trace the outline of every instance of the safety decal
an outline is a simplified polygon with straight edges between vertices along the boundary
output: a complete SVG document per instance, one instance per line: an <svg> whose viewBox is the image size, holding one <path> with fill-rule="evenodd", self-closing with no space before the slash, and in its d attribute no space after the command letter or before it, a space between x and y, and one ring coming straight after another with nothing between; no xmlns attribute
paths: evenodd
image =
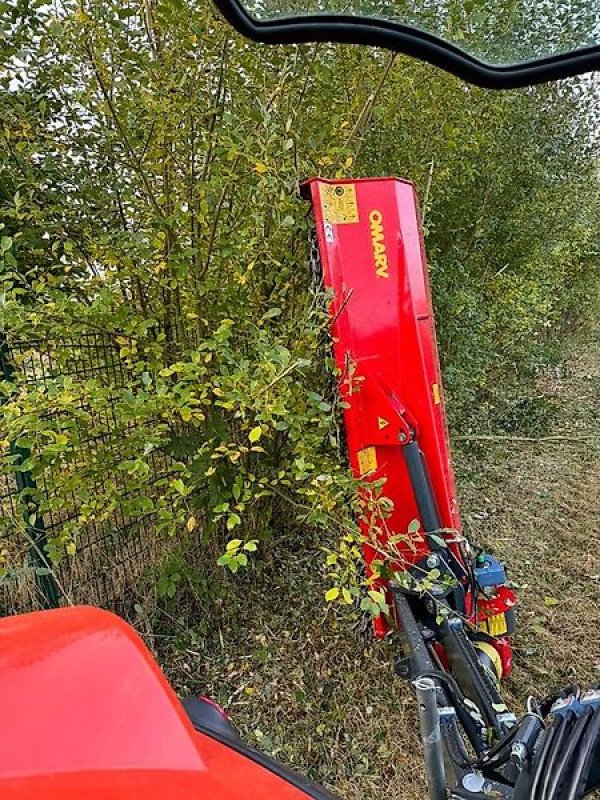
<svg viewBox="0 0 600 800"><path fill-rule="evenodd" d="M376 471L378 466L376 451L375 447L368 447L358 451L357 455L360 477Z"/></svg>
<svg viewBox="0 0 600 800"><path fill-rule="evenodd" d="M506 635L508 630L505 613L489 616L480 626L483 630L487 630L489 635L497 637Z"/></svg>
<svg viewBox="0 0 600 800"><path fill-rule="evenodd" d="M359 222L359 216L356 192L356 187L352 184L325 184L320 186L320 195L324 222L332 224L346 224Z"/></svg>

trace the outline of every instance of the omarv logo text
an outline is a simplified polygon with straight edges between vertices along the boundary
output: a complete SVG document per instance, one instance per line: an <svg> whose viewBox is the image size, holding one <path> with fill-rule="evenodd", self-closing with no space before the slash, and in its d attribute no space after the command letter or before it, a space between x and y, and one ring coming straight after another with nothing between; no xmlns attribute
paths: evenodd
<svg viewBox="0 0 600 800"><path fill-rule="evenodd" d="M369 221L376 275L381 278L389 278L389 269L384 237L383 220L383 215L381 211L374 209L369 213Z"/></svg>

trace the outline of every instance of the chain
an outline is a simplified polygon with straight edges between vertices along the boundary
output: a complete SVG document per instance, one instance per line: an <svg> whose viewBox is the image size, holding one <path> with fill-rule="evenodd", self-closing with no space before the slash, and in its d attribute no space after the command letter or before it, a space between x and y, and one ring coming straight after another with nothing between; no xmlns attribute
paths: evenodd
<svg viewBox="0 0 600 800"><path fill-rule="evenodd" d="M314 290L318 293L322 293L324 288L323 281L323 274L321 261L316 232L314 228L310 228L308 234L309 256L309 266L311 278Z"/></svg>
<svg viewBox="0 0 600 800"><path fill-rule="evenodd" d="M335 437L340 458L344 463L349 464L349 459L345 428L342 421L339 404L341 399L338 379L334 371L329 371L325 388L325 400L331 404L335 430ZM325 298L325 289L322 264L317 236L315 229L311 227L308 234L309 266L312 284L317 300L324 308ZM319 348L320 352L318 356L323 363L332 350L332 342L330 334L323 338L322 344Z"/></svg>

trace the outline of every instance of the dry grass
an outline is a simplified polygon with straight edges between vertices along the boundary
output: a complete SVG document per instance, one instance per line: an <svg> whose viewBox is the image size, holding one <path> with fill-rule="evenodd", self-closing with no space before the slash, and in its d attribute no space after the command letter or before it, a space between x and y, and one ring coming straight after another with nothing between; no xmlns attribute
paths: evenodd
<svg viewBox="0 0 600 800"><path fill-rule="evenodd" d="M414 800L425 795L412 698L403 683L392 674L395 647L388 643L375 645L361 639L348 622L323 608L319 550L309 541L299 554L285 552L260 580L240 586L240 606L232 617L221 620L214 630L166 659L166 668L180 692L206 691L227 707L248 741L306 772L348 800L375 798ZM490 547L508 563L512 580L519 585L520 604L514 677L507 683L506 692L519 707L529 693L539 694L574 680L600 680L600 653L597 642L600 620L600 567L597 556L600 454L597 444L581 435L598 432L600 422L596 408L600 394L600 343L596 340L541 382L541 391L563 402L565 413L553 434L565 433L565 444L554 441L542 443L488 442L457 453L457 468L465 527L470 535Z"/></svg>

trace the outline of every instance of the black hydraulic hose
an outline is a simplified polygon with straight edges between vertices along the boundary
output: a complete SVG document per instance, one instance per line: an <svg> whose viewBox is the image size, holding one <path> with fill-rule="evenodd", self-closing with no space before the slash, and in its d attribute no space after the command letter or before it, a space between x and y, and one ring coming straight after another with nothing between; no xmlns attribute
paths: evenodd
<svg viewBox="0 0 600 800"><path fill-rule="evenodd" d="M557 714L548 728L542 733L529 768L521 772L515 784L514 800L580 800L596 788L600 788L600 770L594 771L599 764L600 748L600 708L589 707L583 714L577 714L568 708L564 714ZM497 747L502 747L502 741Z"/></svg>
<svg viewBox="0 0 600 800"><path fill-rule="evenodd" d="M593 714L585 731L581 738L581 742L573 772L569 780L565 785L565 789L563 793L565 800L577 800L582 797L585 790L585 784L590 767L591 761L595 757L596 743L600 729L600 710ZM581 790L581 794L577 793Z"/></svg>
<svg viewBox="0 0 600 800"><path fill-rule="evenodd" d="M561 774L576 742L576 737L573 736L566 747L563 746L567 737L574 731L574 716L569 712L557 735L545 766L545 772L542 779L540 789L540 794L541 800L548 800L554 797L556 789L559 784Z"/></svg>
<svg viewBox="0 0 600 800"><path fill-rule="evenodd" d="M589 794L600 790L600 735L599 733L594 750L594 744L591 745L590 754L590 762L585 780L585 792Z"/></svg>
<svg viewBox="0 0 600 800"><path fill-rule="evenodd" d="M442 734L447 753L455 766L462 770L471 771L473 767L472 762L466 749L460 733L456 730L454 721L442 721Z"/></svg>
<svg viewBox="0 0 600 800"><path fill-rule="evenodd" d="M557 723L548 730L540 749L534 761L534 774L529 793L529 800L539 800L538 787L544 773L543 772L552 744L557 734L564 723L564 718L561 718Z"/></svg>
<svg viewBox="0 0 600 800"><path fill-rule="evenodd" d="M427 670L419 673L419 677L430 677L444 682L453 695L455 700L457 699L462 702L464 702L465 698L464 694L454 678L450 674L440 670Z"/></svg>
<svg viewBox="0 0 600 800"><path fill-rule="evenodd" d="M576 717L571 711L557 719L550 730L548 740L545 741L543 751L536 767L530 794L531 800L557 800L562 796L562 786L564 777L568 775L569 769L589 720L589 716Z"/></svg>

